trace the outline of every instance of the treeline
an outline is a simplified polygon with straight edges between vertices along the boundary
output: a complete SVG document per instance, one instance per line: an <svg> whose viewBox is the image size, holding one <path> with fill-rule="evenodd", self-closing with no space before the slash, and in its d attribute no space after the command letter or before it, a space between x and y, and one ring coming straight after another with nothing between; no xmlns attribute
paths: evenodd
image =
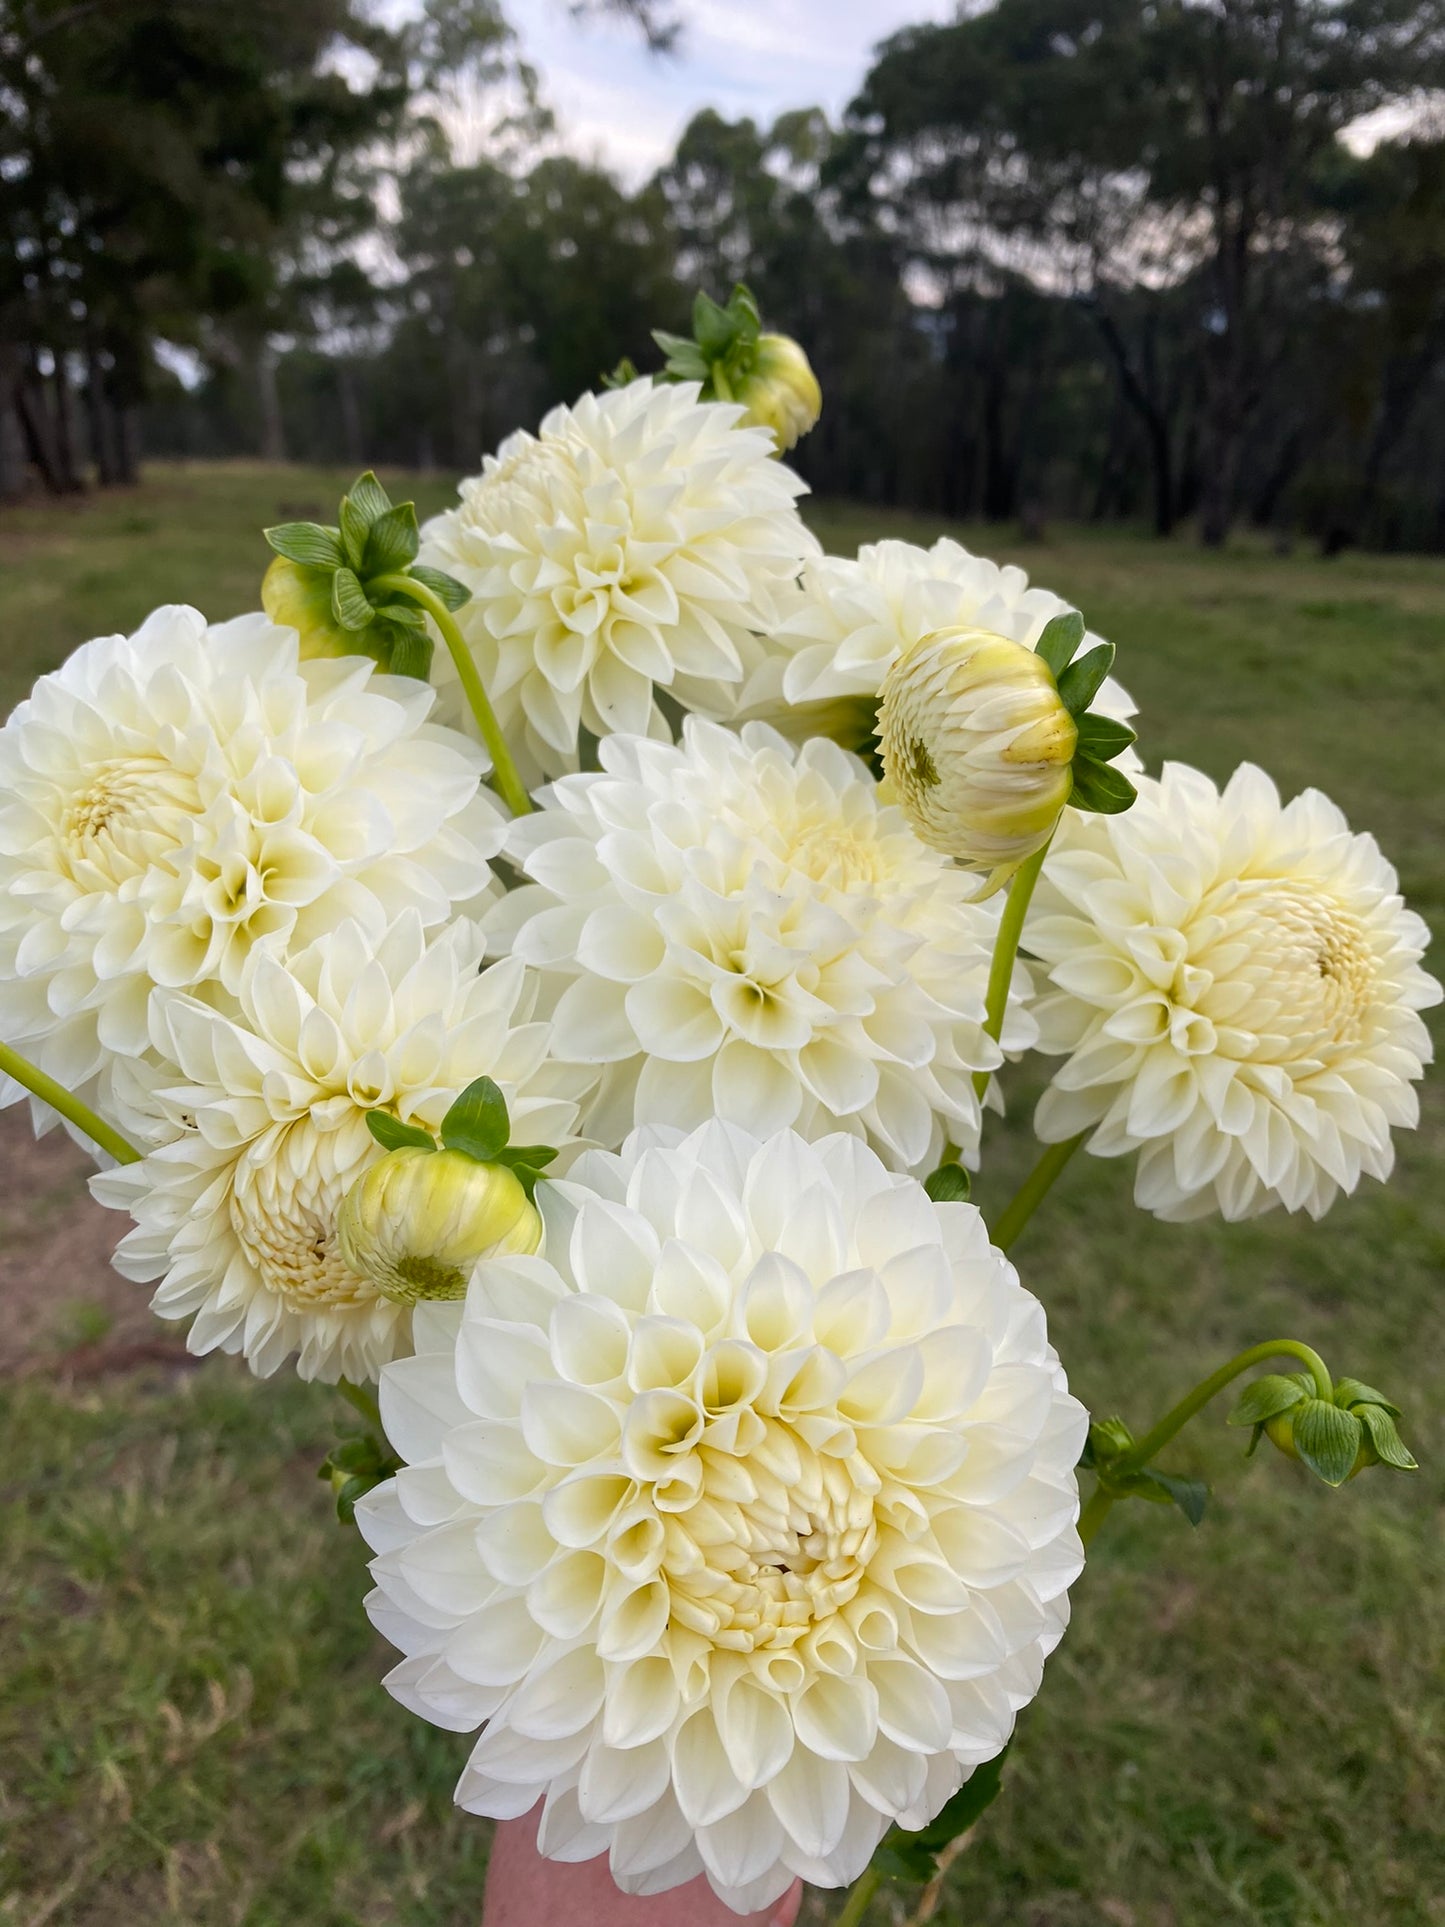
<svg viewBox="0 0 1445 1927"><path fill-rule="evenodd" d="M139 451L473 468L507 431L597 382L624 354L649 367L652 327L684 328L693 289L749 281L770 325L803 340L825 388L824 420L796 457L824 491L966 517L1130 519L1167 533L1188 518L1214 543L1240 521L1341 546L1445 549L1445 147L1429 108L1445 77L1445 0L1005 0L950 25L910 28L883 45L840 127L804 109L767 128L701 113L657 177L630 193L595 168L557 154L547 113L493 0L430 0L413 23L383 31L359 0L255 0L235 13L200 0L0 0L0 209L11 245L0 285L0 487L15 487L26 465L52 489L129 478ZM204 378L188 388L156 358L157 341L185 351ZM655 37L667 29L653 8L618 3Z"/></svg>

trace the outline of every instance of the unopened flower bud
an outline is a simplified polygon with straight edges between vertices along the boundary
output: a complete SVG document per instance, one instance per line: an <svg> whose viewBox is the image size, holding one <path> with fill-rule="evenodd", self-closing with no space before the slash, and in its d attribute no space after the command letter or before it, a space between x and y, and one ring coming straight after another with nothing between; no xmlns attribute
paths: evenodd
<svg viewBox="0 0 1445 1927"><path fill-rule="evenodd" d="M1312 1376L1308 1373L1269 1375L1251 1384L1230 1419L1231 1424L1253 1426L1252 1451L1263 1434L1285 1455L1302 1462L1326 1484L1338 1487L1369 1466L1381 1464L1404 1470L1417 1469L1417 1463L1402 1441L1396 1423L1400 1410L1372 1388L1348 1377L1336 1382L1331 1399L1323 1398Z"/></svg>
<svg viewBox="0 0 1445 1927"><path fill-rule="evenodd" d="M1048 840L1069 797L1078 731L1046 662L1024 645L986 631L962 627L933 632L912 645L890 669L883 685L879 717L882 763L891 790L921 841L988 875L986 892L995 889Z"/></svg>
<svg viewBox="0 0 1445 1927"><path fill-rule="evenodd" d="M262 580L261 595L263 609L273 623L296 630L300 639L300 654L303 659L361 654L363 648L356 634L342 627L333 614L331 574L278 555L270 564Z"/></svg>
<svg viewBox="0 0 1445 1927"><path fill-rule="evenodd" d="M464 1297L473 1267L482 1258L535 1252L542 1238L541 1218L514 1171L502 1165L477 1162L461 1152L404 1147L390 1151L345 1194L337 1219L340 1252L349 1268L370 1280L385 1297L401 1303Z"/></svg>
<svg viewBox="0 0 1445 1927"><path fill-rule="evenodd" d="M822 390L802 348L791 337L765 333L758 338L751 367L735 389L736 399L745 404L753 421L772 430L780 451L789 450L816 425L822 410Z"/></svg>

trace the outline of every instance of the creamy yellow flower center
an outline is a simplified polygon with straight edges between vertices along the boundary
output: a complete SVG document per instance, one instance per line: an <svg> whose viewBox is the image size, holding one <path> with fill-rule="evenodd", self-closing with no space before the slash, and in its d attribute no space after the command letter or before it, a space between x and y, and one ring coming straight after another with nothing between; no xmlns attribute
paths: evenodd
<svg viewBox="0 0 1445 1927"><path fill-rule="evenodd" d="M744 1653L785 1653L803 1641L826 1637L841 1613L857 1598L879 1539L873 1503L881 1481L856 1454L847 1461L816 1452L791 1426L744 1409L729 1416L729 1444L743 1445L743 1428L757 1433L758 1447L739 1456L701 1446L653 1491L662 1548L660 1575L670 1594L670 1620L719 1648ZM796 1662L761 1661L763 1669L782 1690L795 1684ZM836 1635L852 1649L852 1636L843 1628Z"/></svg>
<svg viewBox="0 0 1445 1927"><path fill-rule="evenodd" d="M157 756L140 756L106 762L94 770L86 787L73 797L62 819L61 836L71 872L98 873L117 885L152 866L160 855L179 847L186 838L186 819L200 812L201 802L194 779Z"/></svg>
<svg viewBox="0 0 1445 1927"><path fill-rule="evenodd" d="M320 1176L291 1178L288 1168L291 1162L284 1150L264 1166L240 1165L229 1201L230 1224L238 1242L265 1287L283 1299L292 1310L305 1312L356 1307L376 1302L379 1295L373 1284L347 1267L337 1243L336 1216L345 1186Z"/></svg>
<svg viewBox="0 0 1445 1927"><path fill-rule="evenodd" d="M1368 1034L1378 971L1367 933L1356 914L1336 897L1305 880L1250 879L1235 885L1228 902L1216 903L1205 924L1212 934L1190 959L1213 979L1194 1007L1232 1034L1249 1033L1251 1057L1296 1062L1304 1051L1326 1052L1354 1047Z"/></svg>

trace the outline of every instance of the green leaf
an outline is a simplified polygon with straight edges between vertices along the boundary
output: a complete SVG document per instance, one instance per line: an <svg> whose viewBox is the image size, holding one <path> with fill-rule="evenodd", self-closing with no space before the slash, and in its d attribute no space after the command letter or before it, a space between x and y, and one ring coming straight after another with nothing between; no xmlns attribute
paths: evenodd
<svg viewBox="0 0 1445 1927"><path fill-rule="evenodd" d="M1069 664L1057 677L1059 695L1071 714L1077 717L1086 711L1108 673L1115 655L1114 645L1102 643Z"/></svg>
<svg viewBox="0 0 1445 1927"><path fill-rule="evenodd" d="M1354 1468L1362 1437L1362 1424L1354 1415L1323 1399L1307 1398L1295 1408L1292 1437L1298 1456L1322 1481L1333 1488L1341 1486Z"/></svg>
<svg viewBox="0 0 1445 1927"><path fill-rule="evenodd" d="M1001 1792L1003 1768L1010 1748L1007 1744L997 1757L977 1767L957 1793L948 1801L926 1828L910 1833L896 1827L890 1829L874 1856L874 1864L889 1877L926 1883L936 1871L937 1856L953 1841L973 1827Z"/></svg>
<svg viewBox="0 0 1445 1927"><path fill-rule="evenodd" d="M1192 1526L1197 1527L1203 1519L1209 1494L1209 1487L1202 1481L1165 1474L1152 1468L1146 1468L1141 1475L1144 1480L1158 1488L1165 1499L1175 1505L1188 1519Z"/></svg>
<svg viewBox="0 0 1445 1927"><path fill-rule="evenodd" d="M406 572L410 577L435 594L449 611L454 612L470 600L471 591L454 577L441 570L424 565L413 563Z"/></svg>
<svg viewBox="0 0 1445 1927"><path fill-rule="evenodd" d="M432 638L423 630L406 628L396 634L390 651L388 665L390 673L400 676L408 676L424 682L429 680L434 650Z"/></svg>
<svg viewBox="0 0 1445 1927"><path fill-rule="evenodd" d="M1093 760L1103 763L1109 763L1137 740L1136 732L1126 724L1101 715L1087 713L1078 720L1078 747Z"/></svg>
<svg viewBox="0 0 1445 1927"><path fill-rule="evenodd" d="M346 559L338 531L309 522L290 522L263 530L265 540L276 553L301 565L321 569L332 569L345 565Z"/></svg>
<svg viewBox="0 0 1445 1927"><path fill-rule="evenodd" d="M387 510L372 523L365 542L362 567L366 575L383 574L404 568L417 556L419 545L419 533L414 503L408 502Z"/></svg>
<svg viewBox="0 0 1445 1927"><path fill-rule="evenodd" d="M375 617L405 629L425 632L426 625L424 612L416 605L410 602L402 603L398 602L378 606L375 610Z"/></svg>
<svg viewBox="0 0 1445 1927"><path fill-rule="evenodd" d="M366 1113L366 1121L373 1137L388 1151L406 1147L422 1148L433 1151L437 1148L434 1137L422 1128L407 1124L385 1111L373 1110Z"/></svg>
<svg viewBox="0 0 1445 1927"><path fill-rule="evenodd" d="M1045 627L1036 646L1036 653L1047 665L1057 681L1075 656L1086 632L1085 620L1078 611L1069 611L1052 619Z"/></svg>
<svg viewBox="0 0 1445 1927"><path fill-rule="evenodd" d="M353 570L342 567L333 573L331 598L333 615L342 627L353 632L367 628L374 619L375 611Z"/></svg>
<svg viewBox="0 0 1445 1927"><path fill-rule="evenodd" d="M1308 1395L1313 1380L1308 1380L1303 1387L1295 1376L1272 1374L1258 1379L1248 1386L1227 1421L1230 1426L1256 1426L1297 1404Z"/></svg>
<svg viewBox="0 0 1445 1927"><path fill-rule="evenodd" d="M1388 1414L1397 1419L1401 1416L1401 1410L1378 1391L1356 1379L1345 1377L1335 1381L1335 1401L1344 1408L1351 1409L1361 1405L1376 1406L1384 1409Z"/></svg>
<svg viewBox="0 0 1445 1927"><path fill-rule="evenodd" d="M1111 765L1099 762L1087 754L1077 753L1072 763L1073 787L1068 800L1073 807L1094 813L1115 814L1129 810L1138 794L1131 781Z"/></svg>
<svg viewBox="0 0 1445 1927"><path fill-rule="evenodd" d="M722 359L732 343L737 325L734 316L701 290L696 297L692 314L694 337L703 354L710 360Z"/></svg>
<svg viewBox="0 0 1445 1927"><path fill-rule="evenodd" d="M497 1153L492 1161L503 1165L514 1166L525 1164L539 1171L558 1157L559 1153L557 1148L545 1145L509 1146Z"/></svg>
<svg viewBox="0 0 1445 1927"><path fill-rule="evenodd" d="M955 1161L939 1165L924 1181L924 1189L929 1198L936 1203L955 1202L968 1202L971 1191L971 1179L967 1169Z"/></svg>
<svg viewBox="0 0 1445 1927"><path fill-rule="evenodd" d="M354 507L364 519L368 530L381 517L388 513L393 506L388 495L372 471L366 471L350 488L349 497Z"/></svg>
<svg viewBox="0 0 1445 1927"><path fill-rule="evenodd" d="M352 569L359 572L362 565L370 525L348 495L341 499L339 510L340 533L345 550L345 559Z"/></svg>
<svg viewBox="0 0 1445 1927"><path fill-rule="evenodd" d="M1363 1403L1357 1409L1355 1415L1367 1435L1377 1457L1382 1464L1403 1470L1419 1470L1417 1462L1401 1438L1391 1413L1381 1404Z"/></svg>
<svg viewBox="0 0 1445 1927"><path fill-rule="evenodd" d="M460 1152L479 1162L492 1161L506 1148L510 1134L510 1120L504 1095L492 1079L482 1076L470 1083L449 1109L440 1126L441 1141L447 1149Z"/></svg>

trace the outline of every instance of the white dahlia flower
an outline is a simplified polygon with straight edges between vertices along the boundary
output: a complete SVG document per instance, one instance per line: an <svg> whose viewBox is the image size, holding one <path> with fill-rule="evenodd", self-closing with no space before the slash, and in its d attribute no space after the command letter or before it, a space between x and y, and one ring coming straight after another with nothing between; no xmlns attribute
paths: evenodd
<svg viewBox="0 0 1445 1927"><path fill-rule="evenodd" d="M679 747L617 736L601 743L602 772L561 778L510 831L506 854L533 880L488 912L490 939L543 970L556 990L553 1049L561 1059L609 1068L584 1120L586 1135L613 1147L637 1124L658 1123L689 1129L715 1115L763 1133L790 1126L811 1138L842 1128L864 1137L896 1168L931 1168L947 1139L973 1157L981 1118L972 1073L1003 1061L983 1029L985 986L999 911L970 901L977 883L915 838L901 810L880 804L877 786L858 760L821 738L797 748L760 723L740 734L690 716ZM1004 1041L1012 1049L1032 1042L1023 975Z"/></svg>
<svg viewBox="0 0 1445 1927"><path fill-rule="evenodd" d="M1320 792L1309 789L1285 806L1265 773L1244 764L1221 793L1201 772L1171 763L1125 815L1068 814L1045 868L1023 939L1055 987L1036 1004L1042 1050L1067 1057L1037 1109L1038 1135L1054 1143L1091 1129L1089 1148L1102 1156L1138 1152L1136 1201L1162 1218L1181 1221L1217 1210L1232 1220L1280 1205L1320 1217L1341 1190L1351 1193L1364 1173L1383 1180L1393 1167L1392 1128L1417 1124L1416 1081L1433 1051L1419 1011L1441 1000L1441 986L1420 967L1429 931L1399 896L1396 875L1371 836L1351 834L1343 814Z"/></svg>
<svg viewBox="0 0 1445 1927"><path fill-rule="evenodd" d="M786 604L783 621L748 647L746 680L736 713L768 720L790 734L828 733L857 748L873 733L874 708L888 670L906 650L926 636L945 629L984 630L1034 648L1048 622L1072 607L1046 588L1030 587L1025 570L977 556L945 537L928 550L895 539L861 547L855 560L829 556L810 561ZM1127 721L1137 707L1118 683L1109 678L1092 705L1099 713ZM1096 646L1103 639L1089 631L1080 650Z"/></svg>
<svg viewBox="0 0 1445 1927"><path fill-rule="evenodd" d="M483 1262L463 1304L419 1313L416 1356L386 1368L379 1395L388 1435L408 1467L358 1505L357 1519L375 1552L371 1617L405 1656L386 1681L395 1697L439 1726L467 1732L486 1722L456 1790L462 1808L499 1818L524 1815L545 1795L538 1845L560 1861L609 1854L612 1877L629 1893L661 1893L703 1872L726 1905L743 1914L766 1906L799 1877L832 1888L856 1879L889 1825L924 1826L975 1767L999 1753L1066 1625L1068 1588L1082 1568L1074 1469L1088 1424L1047 1339L1044 1316L968 1205L936 1205L852 1137L758 1139L715 1121L690 1136L642 1131L619 1156L585 1154L566 1183L542 1186L544 1256Z"/></svg>
<svg viewBox="0 0 1445 1927"><path fill-rule="evenodd" d="M656 386L646 379L550 412L536 437L518 431L461 488L461 505L426 524L421 559L454 574L473 594L458 616L504 730L534 768L550 775L577 768L578 731L670 735L653 691L667 687L688 707L727 707L750 633L778 620L778 595L818 546L797 515L796 500L806 485L775 458L771 430L744 424L740 405L699 402L697 383ZM437 656L437 673L451 682L450 659Z"/></svg>
<svg viewBox="0 0 1445 1927"><path fill-rule="evenodd" d="M238 1013L228 1016L182 993L157 997L152 1010L156 1049L175 1072L153 1074L150 1101L169 1137L142 1160L91 1180L96 1197L136 1219L114 1258L123 1276L159 1284L152 1306L165 1319L191 1319L190 1351L241 1353L259 1376L271 1375L294 1353L303 1379L374 1378L385 1360L409 1348L411 1309L347 1266L338 1247L337 1213L348 1190L382 1154L365 1120L373 1108L434 1130L457 1094L481 1074L495 1079L507 1100L517 1141L559 1144L575 1121L569 1074L547 1062L548 1026L529 1021L536 988L519 962L481 970L480 928L462 921L429 938L416 911L408 911L378 941L349 920L285 963L264 948L251 954L238 987Z"/></svg>
<svg viewBox="0 0 1445 1927"><path fill-rule="evenodd" d="M95 639L40 681L0 731L0 1001L5 1039L105 1112L115 1060L139 1056L148 1046L148 1004L154 986L235 992L253 949L304 945L347 915L377 930L408 908L430 926L482 901L503 819L478 786L483 763L466 738L426 721L436 697L423 683L382 675L362 659L298 662L297 636L256 614L209 628L193 608L159 608L133 636Z"/></svg>

